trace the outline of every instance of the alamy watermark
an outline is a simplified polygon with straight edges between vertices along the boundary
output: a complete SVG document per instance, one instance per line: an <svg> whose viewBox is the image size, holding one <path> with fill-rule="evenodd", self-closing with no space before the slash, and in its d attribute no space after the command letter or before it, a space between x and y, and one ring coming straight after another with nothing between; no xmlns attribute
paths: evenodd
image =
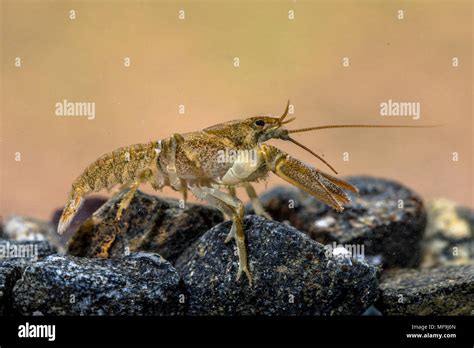
<svg viewBox="0 0 474 348"><path fill-rule="evenodd" d="M12 244L8 241L0 243L0 259L13 258L27 258L36 260L38 257L38 244L34 243L16 244Z"/></svg>
<svg viewBox="0 0 474 348"><path fill-rule="evenodd" d="M95 102L71 102L66 99L55 104L55 112L56 116L82 116L87 117L88 120L92 120L95 119L96 113Z"/></svg>
<svg viewBox="0 0 474 348"><path fill-rule="evenodd" d="M56 326L53 324L46 324L42 325L34 324L30 324L28 321L24 324L18 326L18 338L45 338L49 341L55 341L56 333Z"/></svg>
<svg viewBox="0 0 474 348"><path fill-rule="evenodd" d="M421 108L419 102L401 102L393 101L390 98L388 101L380 103L380 116L394 116L411 117L415 120L420 119L421 115Z"/></svg>
<svg viewBox="0 0 474 348"><path fill-rule="evenodd" d="M326 257L330 257L343 258L356 260L360 260L364 259L365 255L365 246L362 244L346 244L342 245L335 242L331 244L324 245Z"/></svg>
<svg viewBox="0 0 474 348"><path fill-rule="evenodd" d="M217 150L217 162L220 163L236 163L234 162L248 163L255 166L258 162L258 154L256 150L243 150L227 149L223 150Z"/></svg>

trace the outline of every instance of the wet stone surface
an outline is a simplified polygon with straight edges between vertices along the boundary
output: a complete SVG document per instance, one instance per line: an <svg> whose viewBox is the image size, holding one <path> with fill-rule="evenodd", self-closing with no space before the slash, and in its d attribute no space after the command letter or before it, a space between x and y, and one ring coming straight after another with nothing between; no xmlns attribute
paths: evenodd
<svg viewBox="0 0 474 348"><path fill-rule="evenodd" d="M26 268L21 278L16 283L13 289L13 312L23 315L173 315L182 314L186 308L179 298L185 296L185 290L178 274L171 264L156 254L136 253L120 259L91 259L60 255L53 255L33 264Z"/></svg>
<svg viewBox="0 0 474 348"><path fill-rule="evenodd" d="M120 221L116 221L116 212L123 193L112 198L90 217L83 224L73 236L68 245L68 253L75 256L90 257L120 257L125 256L131 252L142 251L158 253L170 262L174 261L181 253L186 248L211 227L223 221L223 216L219 211L207 206L196 204L188 204L183 208L179 201L170 199L164 199L137 191L128 208L124 211Z"/></svg>
<svg viewBox="0 0 474 348"><path fill-rule="evenodd" d="M13 297L12 293L13 287L18 279L20 279L23 270L30 264L56 252L56 251L47 241L22 241L0 240L0 315L12 314L12 310L11 306Z"/></svg>
<svg viewBox="0 0 474 348"><path fill-rule="evenodd" d="M246 231L249 257L249 266L252 272L254 285L250 287L244 274L238 283L236 277L238 267L235 243L224 244L224 240L231 226L230 222L220 224L210 230L204 235L177 260L176 265L186 284L189 294L189 315L327 315L362 314L374 301L378 293L377 270L363 261L344 257L335 257L320 244L310 239L304 234L285 224L254 216L247 216L244 220L244 227Z"/></svg>
<svg viewBox="0 0 474 348"><path fill-rule="evenodd" d="M276 221L286 221L299 230L306 233L313 239L323 244L339 244L352 248L363 245L366 259L376 265L381 264L385 267L415 267L421 262L421 250L420 243L426 224L426 213L421 199L416 193L396 182L382 179L361 176L347 178L348 181L359 189L359 195L350 194L351 201L342 213L338 213L299 189L289 186L277 187L265 193L260 197L265 208Z"/></svg>
<svg viewBox="0 0 474 348"><path fill-rule="evenodd" d="M433 268L427 268L420 270L410 269L393 270L382 274L380 286L381 294L376 306L384 315L474 315L474 265L468 265L460 266L452 265Z"/></svg>

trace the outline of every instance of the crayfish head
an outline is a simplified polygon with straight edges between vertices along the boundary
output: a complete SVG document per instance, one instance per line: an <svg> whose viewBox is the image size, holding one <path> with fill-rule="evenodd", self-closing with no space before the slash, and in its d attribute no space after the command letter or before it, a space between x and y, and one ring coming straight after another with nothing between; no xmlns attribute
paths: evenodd
<svg viewBox="0 0 474 348"><path fill-rule="evenodd" d="M252 117L245 119L230 121L212 126L203 130L207 133L210 133L231 140L236 146L252 148L261 143L271 139L279 139L288 140L288 131L282 127L285 124L292 121L294 119L285 120L289 110L289 100L286 109L283 115L279 117L261 116Z"/></svg>
<svg viewBox="0 0 474 348"><path fill-rule="evenodd" d="M264 142L270 139L276 139L289 140L289 134L287 129L283 128L283 125L288 123L294 120L294 118L285 121L289 111L290 101L288 101L285 111L280 117L270 117L266 116L249 118L249 120L253 125L254 128L257 133L257 142L260 143Z"/></svg>
<svg viewBox="0 0 474 348"><path fill-rule="evenodd" d="M288 101L285 111L281 117L277 118L268 117L266 118L253 118L254 122L255 123L259 122L264 127L262 134L258 138L258 143L261 143L270 139L280 139L285 141L289 141L303 149L322 161L324 163L335 173L337 174L337 171L326 161L323 158L307 147L294 139L290 137L290 133L302 131L306 131L306 129L298 130L288 130L282 127L283 125L288 123L294 120L294 118L284 121L284 120L288 114L289 109L290 101ZM308 128L308 130L312 130L312 128Z"/></svg>

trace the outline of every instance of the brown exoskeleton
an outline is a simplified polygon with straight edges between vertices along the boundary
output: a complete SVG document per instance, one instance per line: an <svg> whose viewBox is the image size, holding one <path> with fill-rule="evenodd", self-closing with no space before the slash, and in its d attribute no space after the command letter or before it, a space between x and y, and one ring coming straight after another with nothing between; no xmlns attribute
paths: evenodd
<svg viewBox="0 0 474 348"><path fill-rule="evenodd" d="M225 242L235 239L237 246L239 263L237 281L244 272L252 285L252 278L248 266L244 232L242 225L244 214L244 204L235 196L235 187L244 186L256 213L269 218L259 201L251 183L266 178L270 171L291 184L305 191L340 212L350 200L345 190L357 192L357 188L340 179L308 166L275 147L264 143L270 139L280 139L292 142L308 151L321 160L337 174L333 168L319 156L292 138L289 134L314 130L333 128L351 128L424 127L420 126L376 125L336 125L316 127L294 130L286 130L283 126L294 119L284 121L288 114L289 102L282 117L261 116L222 123L202 130L181 135L175 134L165 139L121 148L104 155L88 166L82 174L74 181L68 202L61 216L57 232L62 233L68 228L82 201L87 194L120 184L127 190L118 208L116 218L120 220L123 210L128 207L139 185L143 183L150 183L155 190L168 186L183 193L185 199L188 189L198 198L217 208L233 220L233 224ZM228 193L221 190L226 189Z"/></svg>

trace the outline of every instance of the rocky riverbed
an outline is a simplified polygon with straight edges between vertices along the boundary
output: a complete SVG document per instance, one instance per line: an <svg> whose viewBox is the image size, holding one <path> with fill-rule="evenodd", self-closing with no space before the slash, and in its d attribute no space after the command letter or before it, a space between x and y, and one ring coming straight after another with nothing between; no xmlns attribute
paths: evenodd
<svg viewBox="0 0 474 348"><path fill-rule="evenodd" d="M276 187L260 196L273 221L254 215L250 206L244 220L249 258L254 284L250 288L245 277L235 281L238 265L235 244L223 242L231 226L217 209L198 204L187 204L138 192L119 222L114 219L121 193L108 200L95 198L86 201L67 234L68 241L55 233L58 211L48 223L30 217L12 216L3 221L0 237L0 315L430 315L474 315L474 212L444 199L426 203L414 191L396 182L372 177L352 177L347 180L360 189L360 195L351 195L352 201L340 215L304 192L289 186Z"/></svg>

